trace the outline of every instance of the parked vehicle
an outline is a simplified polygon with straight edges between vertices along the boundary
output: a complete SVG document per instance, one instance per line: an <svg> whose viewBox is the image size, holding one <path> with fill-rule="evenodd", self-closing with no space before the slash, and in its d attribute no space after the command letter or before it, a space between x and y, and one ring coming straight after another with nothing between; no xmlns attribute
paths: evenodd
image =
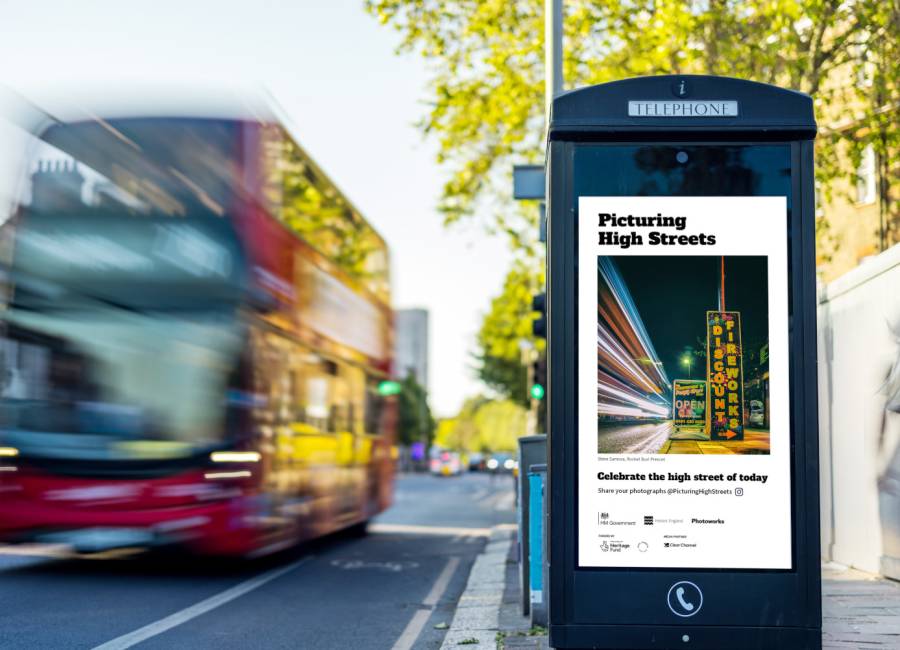
<svg viewBox="0 0 900 650"><path fill-rule="evenodd" d="M443 451L436 456L432 458L430 468L432 474L439 476L456 476L461 474L463 470L463 464L459 452Z"/></svg>
<svg viewBox="0 0 900 650"><path fill-rule="evenodd" d="M484 471L486 464L486 459L485 454L478 452L469 453L468 466L470 471Z"/></svg>
<svg viewBox="0 0 900 650"><path fill-rule="evenodd" d="M749 423L750 427L765 427L765 412L763 402L756 400L751 400L750 404Z"/></svg>
<svg viewBox="0 0 900 650"><path fill-rule="evenodd" d="M491 456L487 461L486 466L489 471L495 473L511 473L517 469L517 462L510 453L499 453Z"/></svg>

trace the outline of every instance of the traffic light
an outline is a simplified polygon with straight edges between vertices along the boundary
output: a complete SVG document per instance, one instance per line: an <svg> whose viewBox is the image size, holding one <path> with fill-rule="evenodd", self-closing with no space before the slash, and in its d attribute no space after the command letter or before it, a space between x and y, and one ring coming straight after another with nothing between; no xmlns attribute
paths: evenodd
<svg viewBox="0 0 900 650"><path fill-rule="evenodd" d="M379 383L377 389L378 394L382 396L390 396L398 394L402 391L402 386L400 382L389 380L384 380Z"/></svg>
<svg viewBox="0 0 900 650"><path fill-rule="evenodd" d="M533 336L546 339L547 333L546 310L546 293L541 293L533 296L532 303L532 311L540 313L539 315L532 323L532 328Z"/></svg>
<svg viewBox="0 0 900 650"><path fill-rule="evenodd" d="M542 354L532 363L532 383L530 389L530 394L533 399L537 400L541 400L545 397L547 382L547 371L546 356Z"/></svg>

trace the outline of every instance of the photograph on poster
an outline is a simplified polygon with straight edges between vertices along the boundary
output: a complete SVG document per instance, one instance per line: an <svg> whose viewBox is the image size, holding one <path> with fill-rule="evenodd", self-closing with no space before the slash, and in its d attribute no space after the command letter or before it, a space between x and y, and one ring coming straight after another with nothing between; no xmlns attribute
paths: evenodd
<svg viewBox="0 0 900 650"><path fill-rule="evenodd" d="M597 329L597 447L600 454L770 454L768 334L768 259L764 256L628 256L597 256Z"/></svg>

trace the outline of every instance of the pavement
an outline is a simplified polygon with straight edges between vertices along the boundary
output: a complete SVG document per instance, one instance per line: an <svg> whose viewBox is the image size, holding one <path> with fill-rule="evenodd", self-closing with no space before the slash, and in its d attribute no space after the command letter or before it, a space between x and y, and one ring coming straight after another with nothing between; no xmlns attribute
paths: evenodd
<svg viewBox="0 0 900 650"><path fill-rule="evenodd" d="M91 559L75 557L56 547L0 547L0 645L1 649L108 650L167 648L276 648L436 650L442 645L473 566L481 559L494 531L511 525L515 519L512 477L471 474L449 479L414 474L398 478L395 505L372 524L366 537L333 536L262 561L215 562L184 556L104 554Z"/></svg>
<svg viewBox="0 0 900 650"><path fill-rule="evenodd" d="M606 423L598 425L598 451L602 454L742 454L769 453L770 445L769 431L757 429L745 429L744 439L739 441L712 441L705 439L691 439L704 436L675 432L671 420L657 423L625 424L614 424Z"/></svg>
<svg viewBox="0 0 900 650"><path fill-rule="evenodd" d="M513 532L505 529L494 531L486 553L477 560L441 650L458 650L461 644L501 650L550 650L549 639L545 629L532 626L528 617L521 615L520 597ZM900 649L900 583L832 563L823 566L823 650L852 649ZM462 616L464 601L466 609L479 611L466 611ZM504 575L502 583L497 578Z"/></svg>
<svg viewBox="0 0 900 650"><path fill-rule="evenodd" d="M660 449L658 453L663 454L767 454L770 450L770 435L768 431L746 429L743 440L722 441L675 439L668 440Z"/></svg>
<svg viewBox="0 0 900 650"><path fill-rule="evenodd" d="M546 630L533 627L520 611L514 537L513 483L511 477L470 474L453 479L411 474L398 479L395 505L372 524L367 537L333 536L262 561L224 563L175 556L106 554L89 559L74 557L58 547L0 547L0 649L121 650L128 648L278 648L432 650L549 648ZM834 564L823 567L824 648L900 648L900 584Z"/></svg>
<svg viewBox="0 0 900 650"><path fill-rule="evenodd" d="M852 648L890 648L895 650L900 648L900 582L885 579L840 565L832 563L823 566L823 649Z"/></svg>

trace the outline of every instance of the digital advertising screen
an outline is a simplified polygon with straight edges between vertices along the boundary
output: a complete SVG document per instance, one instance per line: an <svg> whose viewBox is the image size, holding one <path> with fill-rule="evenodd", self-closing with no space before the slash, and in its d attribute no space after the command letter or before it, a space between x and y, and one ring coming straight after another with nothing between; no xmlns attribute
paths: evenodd
<svg viewBox="0 0 900 650"><path fill-rule="evenodd" d="M578 194L578 445L577 564L582 568L792 569L791 465L788 329L788 200L786 196L609 196Z"/></svg>

